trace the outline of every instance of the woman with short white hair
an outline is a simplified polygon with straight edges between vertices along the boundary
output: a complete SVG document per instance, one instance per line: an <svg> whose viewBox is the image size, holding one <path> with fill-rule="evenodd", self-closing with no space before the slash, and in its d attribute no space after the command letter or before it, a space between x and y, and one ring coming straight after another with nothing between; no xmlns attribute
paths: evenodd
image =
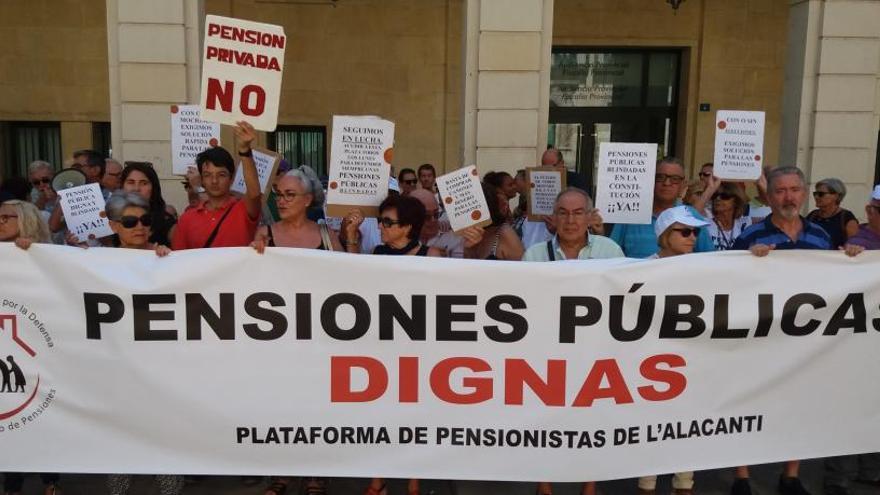
<svg viewBox="0 0 880 495"><path fill-rule="evenodd" d="M844 245L847 239L855 235L858 231L858 221L852 212L840 206L846 195L847 190L843 182L836 178L827 178L817 182L814 189L813 195L817 208L808 214L807 219L820 226L831 238L832 249L837 249Z"/></svg>
<svg viewBox="0 0 880 495"><path fill-rule="evenodd" d="M145 249L154 250L158 256L165 256L171 252L167 246L150 242L152 222L153 218L150 212L149 203L139 194L131 192L118 192L113 194L107 202L105 209L111 230L118 236L118 247L132 249Z"/></svg>

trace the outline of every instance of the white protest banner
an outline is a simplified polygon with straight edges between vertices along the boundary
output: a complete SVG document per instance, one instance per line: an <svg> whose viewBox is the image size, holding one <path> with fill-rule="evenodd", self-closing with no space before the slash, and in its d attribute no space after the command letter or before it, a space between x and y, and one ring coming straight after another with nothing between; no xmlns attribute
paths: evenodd
<svg viewBox="0 0 880 495"><path fill-rule="evenodd" d="M243 120L253 125L257 130L274 131L277 125L286 42L286 36L282 27L274 25L212 15L207 15L205 21L204 54L202 63L201 102L201 118L206 121L232 125Z"/></svg>
<svg viewBox="0 0 880 495"><path fill-rule="evenodd" d="M436 184L443 202L452 230L458 232L472 226L484 226L491 223L490 213L482 188L478 172L474 164L436 178Z"/></svg>
<svg viewBox="0 0 880 495"><path fill-rule="evenodd" d="M72 233L82 242L88 239L94 239L113 235L105 214L105 201L99 184L91 183L58 191L60 204L62 208L67 229Z"/></svg>
<svg viewBox="0 0 880 495"><path fill-rule="evenodd" d="M616 143L604 142L600 144L596 200L596 207L602 215L604 222L619 224L650 224L652 220L654 187L657 151L657 143Z"/></svg>
<svg viewBox="0 0 880 495"><path fill-rule="evenodd" d="M0 393L0 438L4 451L0 469L21 472L180 473L554 481L598 480L879 451L877 428L880 325L880 252L865 252L853 260L838 252L782 251L761 259L744 252L707 253L652 260L598 260L545 263L512 263L403 256L357 256L313 250L269 248L263 256L246 247L180 251L163 258L142 250L34 245L27 252L0 242L0 350L19 364L23 379L10 382L25 393Z"/></svg>
<svg viewBox="0 0 880 495"><path fill-rule="evenodd" d="M762 173L765 115L764 111L741 111L719 110L716 115L716 127L713 174L718 178L732 180L757 180Z"/></svg>
<svg viewBox="0 0 880 495"><path fill-rule="evenodd" d="M252 148L252 157L256 167L259 179L260 187L263 194L263 200L266 200L272 186L272 180L275 175L281 160L281 155L270 150L262 148ZM246 183L245 185L241 161L239 161L236 171L231 190L243 194L246 192Z"/></svg>
<svg viewBox="0 0 880 495"><path fill-rule="evenodd" d="M332 216L343 217L353 208L360 208L365 216L378 216L378 207L388 194L390 167L392 159L395 127L394 123L374 116L334 116L333 121L327 202L327 212Z"/></svg>
<svg viewBox="0 0 880 495"><path fill-rule="evenodd" d="M206 149L220 145L220 125L216 123L206 122L200 119L200 107L196 105L174 105L170 106L171 114L171 137L172 159L172 173L178 175L185 175L189 166L195 166L197 155Z"/></svg>
<svg viewBox="0 0 880 495"><path fill-rule="evenodd" d="M566 186L566 173L559 168L551 167L535 167L526 169L527 179L529 186L528 208L527 215L528 219L535 221L541 220L543 216L548 216L553 214L556 197Z"/></svg>

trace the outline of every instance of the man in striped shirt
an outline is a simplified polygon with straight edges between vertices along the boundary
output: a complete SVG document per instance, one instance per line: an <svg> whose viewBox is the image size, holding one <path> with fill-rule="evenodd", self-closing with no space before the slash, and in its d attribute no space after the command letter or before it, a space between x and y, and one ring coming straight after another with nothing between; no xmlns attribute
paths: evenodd
<svg viewBox="0 0 880 495"><path fill-rule="evenodd" d="M831 249L830 236L819 226L811 222L800 214L807 192L806 180L801 170L795 167L788 166L773 169L768 175L768 198L771 214L761 222L746 228L736 240L732 249L749 250L757 256L764 256L772 250L793 249Z"/></svg>

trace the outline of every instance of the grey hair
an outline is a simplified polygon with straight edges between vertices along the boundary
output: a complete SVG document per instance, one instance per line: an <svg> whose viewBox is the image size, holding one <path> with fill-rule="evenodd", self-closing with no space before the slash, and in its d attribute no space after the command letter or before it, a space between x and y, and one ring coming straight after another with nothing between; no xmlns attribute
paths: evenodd
<svg viewBox="0 0 880 495"><path fill-rule="evenodd" d="M678 166L684 171L685 169L683 161L679 158L672 156L667 156L657 160L656 167L657 165L658 169L661 164L672 164Z"/></svg>
<svg viewBox="0 0 880 495"><path fill-rule="evenodd" d="M797 175L803 186L806 186L806 179L804 173L798 168L794 166L781 166L772 169L767 174L767 184L768 190L772 190L774 182L782 176L791 175Z"/></svg>
<svg viewBox="0 0 880 495"><path fill-rule="evenodd" d="M581 195L585 199L588 209L593 209L593 203L592 199L589 194L581 189L574 187L568 187L561 191L557 196L554 205L554 209L564 195L573 193Z"/></svg>
<svg viewBox="0 0 880 495"><path fill-rule="evenodd" d="M285 173L283 177L291 177L299 180L308 194L313 194L313 202L308 206L316 206L323 205L324 199L324 192L322 184L315 171L310 167L306 165L302 165Z"/></svg>
<svg viewBox="0 0 880 495"><path fill-rule="evenodd" d="M49 162L41 160L37 160L30 163L28 167L28 173L33 174L39 170L45 168L51 172L55 171L53 167Z"/></svg>
<svg viewBox="0 0 880 495"><path fill-rule="evenodd" d="M149 212L150 209L149 204L143 197L136 193L132 192L115 192L109 199L106 204L105 210L108 219L115 221L120 221L123 215L124 210L128 207L139 207Z"/></svg>
<svg viewBox="0 0 880 495"><path fill-rule="evenodd" d="M847 193L846 188L844 184L840 179L834 178L827 178L821 180L816 183L816 187L823 186L827 188L830 191L837 194L837 203L840 204L843 200Z"/></svg>

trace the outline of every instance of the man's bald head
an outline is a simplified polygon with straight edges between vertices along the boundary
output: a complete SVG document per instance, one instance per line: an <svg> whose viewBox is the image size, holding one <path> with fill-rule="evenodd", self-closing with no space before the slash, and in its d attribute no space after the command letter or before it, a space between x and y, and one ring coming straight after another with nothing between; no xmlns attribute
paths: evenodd
<svg viewBox="0 0 880 495"><path fill-rule="evenodd" d="M439 207L436 199L434 195L430 192L424 189L417 189L411 192L409 196L420 201L425 207L427 211L435 210Z"/></svg>
<svg viewBox="0 0 880 495"><path fill-rule="evenodd" d="M541 166L553 166L560 167L564 166L564 159L562 154L559 150L554 148L550 148L545 151L542 156L541 161Z"/></svg>

